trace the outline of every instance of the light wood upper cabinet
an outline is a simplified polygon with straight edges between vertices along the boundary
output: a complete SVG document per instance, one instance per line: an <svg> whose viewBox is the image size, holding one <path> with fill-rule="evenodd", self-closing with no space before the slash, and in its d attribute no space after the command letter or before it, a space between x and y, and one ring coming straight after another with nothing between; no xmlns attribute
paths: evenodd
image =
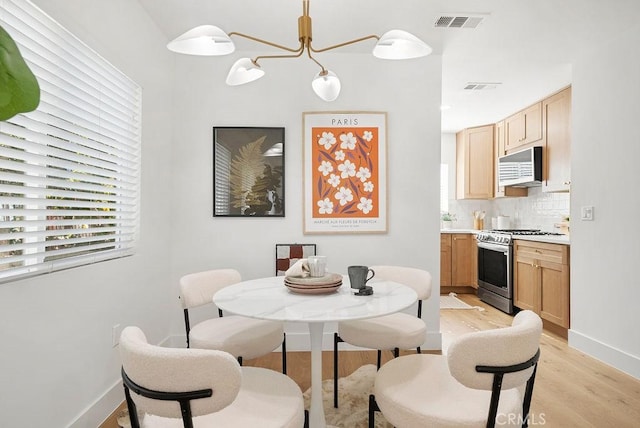
<svg viewBox="0 0 640 428"><path fill-rule="evenodd" d="M505 151L508 153L538 141L542 140L542 103L538 102L527 108L505 119Z"/></svg>
<svg viewBox="0 0 640 428"><path fill-rule="evenodd" d="M542 101L543 119L543 127L544 145L546 152L544 157L545 167L544 179L542 188L543 192L558 192L570 190L571 176L571 88L569 87Z"/></svg>
<svg viewBox="0 0 640 428"><path fill-rule="evenodd" d="M457 199L488 199L493 197L494 181L494 124L479 127L469 128L456 134L456 173L457 179L456 194Z"/></svg>
<svg viewBox="0 0 640 428"><path fill-rule="evenodd" d="M494 198L506 197L511 196L519 197L528 195L528 188L518 187L509 187L499 186L498 181L499 177L498 170L498 158L506 154L505 145L505 121L501 121L495 124L494 143L494 150L495 154L494 167Z"/></svg>
<svg viewBox="0 0 640 428"><path fill-rule="evenodd" d="M570 328L570 305L569 266L569 247L565 245L553 244L520 240L514 240L514 247L515 256L514 269L515 294L514 303L518 308L531 310L539 314L541 318L564 328Z"/></svg>

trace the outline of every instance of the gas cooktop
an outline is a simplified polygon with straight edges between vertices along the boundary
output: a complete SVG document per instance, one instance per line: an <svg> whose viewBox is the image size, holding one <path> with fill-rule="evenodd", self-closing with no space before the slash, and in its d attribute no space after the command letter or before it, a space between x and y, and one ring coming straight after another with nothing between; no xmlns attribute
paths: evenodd
<svg viewBox="0 0 640 428"><path fill-rule="evenodd" d="M485 232L492 233L505 233L513 235L525 235L554 236L558 236L562 235L561 233L551 232L547 232L535 229L494 229Z"/></svg>
<svg viewBox="0 0 640 428"><path fill-rule="evenodd" d="M538 229L497 229L492 230L484 230L478 233L477 238L479 242L490 242L502 244L510 244L514 236L562 236L563 234L559 233L542 231Z"/></svg>

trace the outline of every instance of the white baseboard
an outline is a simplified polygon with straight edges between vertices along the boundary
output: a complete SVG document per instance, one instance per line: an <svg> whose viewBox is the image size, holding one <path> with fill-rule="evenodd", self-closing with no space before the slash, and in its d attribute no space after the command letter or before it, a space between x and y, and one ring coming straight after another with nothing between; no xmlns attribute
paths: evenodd
<svg viewBox="0 0 640 428"><path fill-rule="evenodd" d="M125 400L123 387L120 375L120 370L118 370L117 380L106 390L104 394L84 410L67 428L95 428L102 424L120 405ZM167 337L158 345L163 346L172 346L172 337Z"/></svg>
<svg viewBox="0 0 640 428"><path fill-rule="evenodd" d="M571 329L568 331L568 345L580 351L636 378L640 380L640 357L631 354L601 342L595 339Z"/></svg>
<svg viewBox="0 0 640 428"><path fill-rule="evenodd" d="M68 428L95 428L107 419L111 414L124 400L124 392L121 380L119 378L103 395L83 411L79 417L68 426Z"/></svg>

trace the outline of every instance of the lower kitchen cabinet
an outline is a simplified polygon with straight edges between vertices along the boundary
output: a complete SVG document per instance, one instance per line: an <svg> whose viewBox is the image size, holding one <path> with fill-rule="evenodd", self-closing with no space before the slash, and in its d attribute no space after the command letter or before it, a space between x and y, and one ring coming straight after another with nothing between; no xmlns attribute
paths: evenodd
<svg viewBox="0 0 640 428"><path fill-rule="evenodd" d="M475 236L470 233L443 233L441 236L441 286L447 286L458 287L462 286L466 287L473 286L474 281L473 278L478 275L474 271L474 264L472 259L473 247L475 240Z"/></svg>
<svg viewBox="0 0 640 428"><path fill-rule="evenodd" d="M538 313L542 319L566 329L570 326L570 313L569 254L569 246L565 245L519 240L514 240L514 288L515 292L514 301L515 306L523 310L528 309Z"/></svg>
<svg viewBox="0 0 640 428"><path fill-rule="evenodd" d="M451 269L451 250L452 252L451 244L452 240L451 238L451 234L445 233L447 234L441 234L441 263L440 272L441 282L441 286L451 286L452 282Z"/></svg>

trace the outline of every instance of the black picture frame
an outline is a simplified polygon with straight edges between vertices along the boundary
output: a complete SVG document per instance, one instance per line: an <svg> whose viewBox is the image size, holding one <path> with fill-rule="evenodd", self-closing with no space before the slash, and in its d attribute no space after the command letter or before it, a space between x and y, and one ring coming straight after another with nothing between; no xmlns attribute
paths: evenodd
<svg viewBox="0 0 640 428"><path fill-rule="evenodd" d="M285 127L213 127L213 217L285 217Z"/></svg>

